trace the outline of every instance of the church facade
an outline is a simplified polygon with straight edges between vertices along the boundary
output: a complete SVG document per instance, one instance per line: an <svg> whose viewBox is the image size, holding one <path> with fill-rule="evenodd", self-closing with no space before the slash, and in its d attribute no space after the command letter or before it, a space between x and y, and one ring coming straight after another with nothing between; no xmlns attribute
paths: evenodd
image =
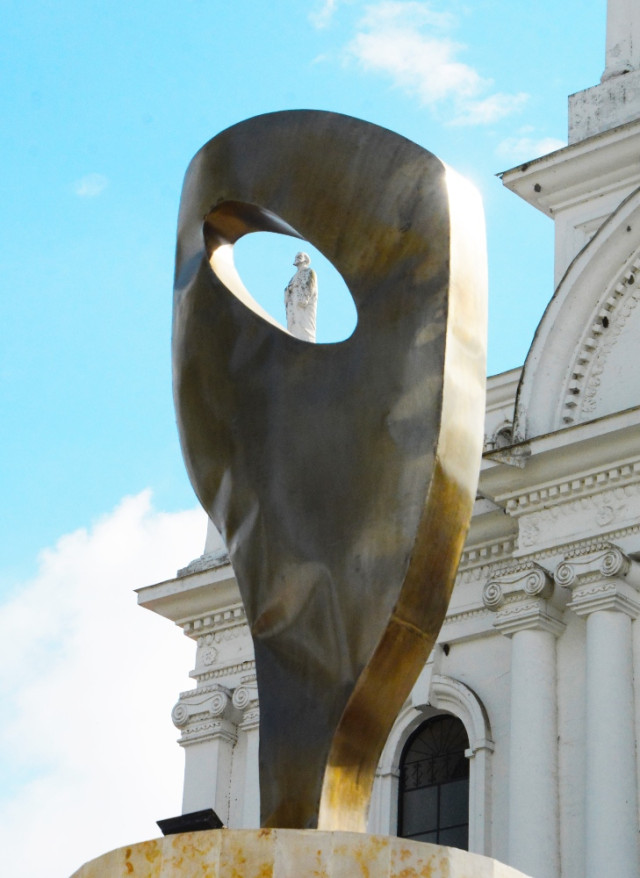
<svg viewBox="0 0 640 878"><path fill-rule="evenodd" d="M449 611L435 648L392 730L379 764L370 817L370 832L396 834L461 846L507 863L536 878L637 878L639 871L640 612L640 371L634 362L640 341L640 11L631 0L609 0L606 68L601 84L569 98L569 146L502 174L503 184L555 221L556 290L541 320L523 367L488 379L484 453L477 500ZM139 589L139 603L177 623L197 646L193 689L180 695L172 714L185 754L184 813L212 807L227 826L258 827L258 703L251 639L233 571L216 531L210 526L204 553L170 581Z"/></svg>

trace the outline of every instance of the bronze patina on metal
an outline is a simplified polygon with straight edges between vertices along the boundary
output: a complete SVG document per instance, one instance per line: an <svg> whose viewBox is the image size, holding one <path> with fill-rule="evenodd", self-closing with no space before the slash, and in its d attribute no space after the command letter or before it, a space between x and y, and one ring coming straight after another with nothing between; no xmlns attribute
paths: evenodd
<svg viewBox="0 0 640 878"><path fill-rule="evenodd" d="M388 130L342 115L293 110L256 117L229 128L208 142L193 159L186 174L180 207L175 282L173 340L174 393L183 452L189 476L202 505L225 537L253 635L260 706L260 774L262 826L364 831L375 770L387 736L433 646L445 616L475 496L483 435L486 317L486 262L482 206L477 191L431 153ZM255 303L233 268L233 244L253 231L278 231L308 240L328 258L343 277L357 306L358 325L347 341L313 345L292 337Z"/></svg>

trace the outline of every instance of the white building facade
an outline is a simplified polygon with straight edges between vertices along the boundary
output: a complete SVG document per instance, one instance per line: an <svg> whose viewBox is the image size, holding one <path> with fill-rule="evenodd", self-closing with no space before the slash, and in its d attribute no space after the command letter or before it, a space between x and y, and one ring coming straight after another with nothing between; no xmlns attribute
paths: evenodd
<svg viewBox="0 0 640 878"><path fill-rule="evenodd" d="M466 733L468 849L499 859L536 878L636 878L640 873L639 827L640 647L640 372L634 357L640 350L640 57L640 4L635 0L609 0L606 67L601 84L569 98L569 146L503 174L502 183L554 220L556 232L556 290L540 323L523 368L492 377L488 383L485 450L476 505L449 612L435 649L394 727L381 758L370 813L370 832L398 834L412 800L402 774L417 732L444 715L458 718ZM212 807L229 827L258 827L258 703L251 639L233 570L212 526L204 554L171 580L139 590L139 603L177 623L197 645L193 690L181 694L172 714L186 758L183 812Z"/></svg>

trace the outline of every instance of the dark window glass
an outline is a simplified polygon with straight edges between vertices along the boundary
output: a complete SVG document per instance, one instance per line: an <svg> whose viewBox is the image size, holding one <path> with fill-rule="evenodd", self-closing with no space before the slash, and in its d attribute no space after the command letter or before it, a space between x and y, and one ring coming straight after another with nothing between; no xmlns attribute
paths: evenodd
<svg viewBox="0 0 640 878"><path fill-rule="evenodd" d="M411 736L404 748L400 766L399 816L398 835L403 837L461 848L468 850L469 773L469 762L464 754L469 745L467 736L463 723L452 715L441 715L428 720Z"/></svg>

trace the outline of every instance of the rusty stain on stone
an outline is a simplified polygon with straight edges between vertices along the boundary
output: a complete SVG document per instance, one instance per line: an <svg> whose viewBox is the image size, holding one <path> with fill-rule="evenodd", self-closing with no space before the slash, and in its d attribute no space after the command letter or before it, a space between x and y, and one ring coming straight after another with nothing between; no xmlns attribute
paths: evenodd
<svg viewBox="0 0 640 878"><path fill-rule="evenodd" d="M177 835L142 843L113 851L84 865L71 878L125 878L132 874L145 878L183 878L196 875L200 878L333 878L445 878L467 878L490 875L494 878L526 878L521 873L496 861L460 850L404 839L336 832L277 830L210 830L192 834Z"/></svg>

